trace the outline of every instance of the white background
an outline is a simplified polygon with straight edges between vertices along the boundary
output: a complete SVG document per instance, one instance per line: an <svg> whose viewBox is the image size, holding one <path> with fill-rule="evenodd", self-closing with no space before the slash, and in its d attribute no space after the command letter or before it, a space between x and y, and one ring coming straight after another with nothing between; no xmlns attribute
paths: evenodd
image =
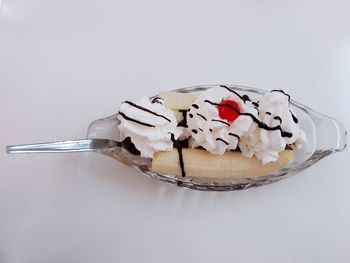
<svg viewBox="0 0 350 263"><path fill-rule="evenodd" d="M245 85L266 89L284 88L295 99L318 111L341 120L349 128L350 42L350 1L277 1L270 0L222 1L184 0L180 1L44 0L4 0L0 15L0 206L0 263L126 262L350 262L350 195L349 150L330 156L301 174L268 186L242 191L219 193L194 191L167 185L146 177L112 159L95 154L65 154L5 155L5 145L85 137L89 121L116 113L121 100L156 94L159 90L168 90L197 84L226 83Z"/></svg>

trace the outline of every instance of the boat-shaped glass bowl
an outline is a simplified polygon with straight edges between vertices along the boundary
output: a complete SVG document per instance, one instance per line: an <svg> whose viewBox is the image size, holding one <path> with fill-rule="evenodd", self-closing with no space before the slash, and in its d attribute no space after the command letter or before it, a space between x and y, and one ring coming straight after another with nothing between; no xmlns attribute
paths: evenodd
<svg viewBox="0 0 350 263"><path fill-rule="evenodd" d="M272 183L302 171L311 166L323 158L333 153L341 151L346 147L346 138L347 134L346 130L340 121L321 114L291 99L290 106L299 120L298 124L303 131L305 131L307 138L307 142L302 149L297 150L295 159L288 167L278 170L265 176L239 179L223 178L217 179L217 178L185 177L168 174L163 174L155 173L150 170L151 164L151 159L144 158L130 153L126 149L118 147L104 152L103 153L135 168L143 174L174 185L200 190L224 191L244 189ZM120 141L120 136L118 126L120 124L116 114L105 118L99 119L91 123L88 129L88 138L93 138L110 139ZM246 94L253 100L255 100L267 91L254 88L232 85L226 85L230 88L242 94ZM213 87L213 85L202 85L174 90L175 92L186 93L198 93Z"/></svg>

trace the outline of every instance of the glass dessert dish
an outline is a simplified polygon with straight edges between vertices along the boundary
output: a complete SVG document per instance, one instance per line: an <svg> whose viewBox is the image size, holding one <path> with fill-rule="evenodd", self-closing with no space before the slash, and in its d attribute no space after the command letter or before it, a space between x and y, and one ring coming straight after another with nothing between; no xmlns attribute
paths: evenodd
<svg viewBox="0 0 350 263"><path fill-rule="evenodd" d="M321 159L333 153L341 151L346 147L346 131L343 125L339 121L319 113L295 101L290 100L290 108L298 119L297 122L301 130L305 132L307 140L303 147L296 149L294 158L287 166L273 171L263 176L253 176L230 178L211 176L191 176L177 175L170 173L163 173L155 172L152 168L152 158L142 157L137 153L138 151L130 141L126 140L120 131L121 121L117 114L104 118L93 121L88 128L86 140L81 140L42 144L38 144L15 146L10 146L6 149L9 153L26 152L60 152L91 151L98 152L116 159L134 168L143 174L167 183L198 190L224 191L244 189L268 184L298 173L311 166ZM248 87L230 85L226 85L229 89L242 94L248 95L252 101L259 99L267 91ZM213 85L203 85L174 90L173 92L187 94L185 93L199 94L213 87ZM154 96L149 99L154 100L158 97ZM182 159L179 156L180 167Z"/></svg>

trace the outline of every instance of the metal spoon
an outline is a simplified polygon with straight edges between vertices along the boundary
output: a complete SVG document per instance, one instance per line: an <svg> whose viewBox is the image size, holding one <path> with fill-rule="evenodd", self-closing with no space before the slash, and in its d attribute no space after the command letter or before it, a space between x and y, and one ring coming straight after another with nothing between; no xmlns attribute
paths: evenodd
<svg viewBox="0 0 350 263"><path fill-rule="evenodd" d="M116 147L120 147L121 143L113 140L103 139L77 139L79 140L59 141L55 142L39 143L32 144L12 145L6 147L6 152L10 154L17 153L52 153L75 152L102 152Z"/></svg>

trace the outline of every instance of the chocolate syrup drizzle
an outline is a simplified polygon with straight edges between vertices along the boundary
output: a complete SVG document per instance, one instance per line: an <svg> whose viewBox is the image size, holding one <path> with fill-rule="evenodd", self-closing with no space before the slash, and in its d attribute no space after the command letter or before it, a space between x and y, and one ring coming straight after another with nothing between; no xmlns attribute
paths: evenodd
<svg viewBox="0 0 350 263"><path fill-rule="evenodd" d="M215 122L219 122L224 124L228 126L230 126L230 124L224 121L216 119L212 119L211 121ZM220 104L225 106L227 105L225 104Z"/></svg>
<svg viewBox="0 0 350 263"><path fill-rule="evenodd" d="M181 170L181 173L182 177L185 177L186 175L184 164L183 156L182 151L183 148L181 147L182 148L177 148L179 156L179 162Z"/></svg>
<svg viewBox="0 0 350 263"><path fill-rule="evenodd" d="M140 155L140 152L135 146L132 142L130 137L125 138L121 143L120 141L120 146L124 147L126 149L131 153L135 155Z"/></svg>
<svg viewBox="0 0 350 263"><path fill-rule="evenodd" d="M298 120L295 116L291 111L290 109L290 112L294 122L297 124L298 122Z"/></svg>
<svg viewBox="0 0 350 263"><path fill-rule="evenodd" d="M188 140L181 141L175 140L175 137L173 133L169 133L171 134L171 139L173 143L173 146L177 149L179 157L179 163L181 170L181 176L184 177L186 176L185 168L184 163L182 149L184 148L188 148Z"/></svg>
<svg viewBox="0 0 350 263"><path fill-rule="evenodd" d="M280 122L280 124L282 124L282 120L281 117L277 116L273 117L273 119L281 121Z"/></svg>
<svg viewBox="0 0 350 263"><path fill-rule="evenodd" d="M245 95L246 96L242 96L235 91L231 89L224 85L220 85L220 87L224 88L230 92L235 94L237 96L245 103L246 101L250 101L250 100L249 96Z"/></svg>
<svg viewBox="0 0 350 263"><path fill-rule="evenodd" d="M151 127L155 127L154 125L143 122L140 121L129 117L122 112L119 111L120 116L121 116L126 120L128 120L139 124L144 126Z"/></svg>
<svg viewBox="0 0 350 263"><path fill-rule="evenodd" d="M229 133L228 135L236 137L239 141L240 137L241 136L237 136L239 135L233 133Z"/></svg>
<svg viewBox="0 0 350 263"><path fill-rule="evenodd" d="M158 101L161 100L165 101L164 100L164 99L160 97L156 97L152 99L151 103L154 103L152 104L157 103L158 103L162 105L164 104Z"/></svg>
<svg viewBox="0 0 350 263"><path fill-rule="evenodd" d="M241 97L245 100L243 101L251 101L248 95L244 94L246 95L244 95Z"/></svg>
<svg viewBox="0 0 350 263"><path fill-rule="evenodd" d="M171 120L165 116L162 115L148 109L134 103L129 101L125 101L122 103L125 103L142 111L144 111L158 117L160 117L168 121L169 122L171 122ZM155 125L143 122L144 121L137 120L132 118L128 116L124 113L119 111L120 116L121 116L125 119L147 127L155 127ZM163 99L158 97L157 97L152 100L152 103L156 103L158 101L156 100Z"/></svg>
<svg viewBox="0 0 350 263"><path fill-rule="evenodd" d="M257 107L253 107L257 110L258 116L260 113L260 112L258 108Z"/></svg>
<svg viewBox="0 0 350 263"><path fill-rule="evenodd" d="M283 94L288 97L288 101L290 102L290 95L286 93L281 89L275 89L277 90L272 90L269 92L279 92Z"/></svg>
<svg viewBox="0 0 350 263"><path fill-rule="evenodd" d="M129 104L129 105L139 109L143 111L147 112L151 114L162 118L168 121L169 122L170 122L172 121L168 118L162 115L148 109L134 103L129 101L124 101L123 103Z"/></svg>
<svg viewBox="0 0 350 263"><path fill-rule="evenodd" d="M190 105L196 109L198 109L200 107L196 104L195 104Z"/></svg>
<svg viewBox="0 0 350 263"><path fill-rule="evenodd" d="M187 124L187 110L179 110L182 114L183 118L182 121L179 122L177 126L183 127L187 128L188 127ZM193 115L192 114L191 114L189 114L192 119ZM192 118L191 116L192 115Z"/></svg>
<svg viewBox="0 0 350 263"><path fill-rule="evenodd" d="M229 145L229 143L223 139L221 138L216 138L216 141L220 141L227 145Z"/></svg>
<svg viewBox="0 0 350 263"><path fill-rule="evenodd" d="M201 114L197 113L195 114L198 116L199 116L206 121L207 121L207 118Z"/></svg>

